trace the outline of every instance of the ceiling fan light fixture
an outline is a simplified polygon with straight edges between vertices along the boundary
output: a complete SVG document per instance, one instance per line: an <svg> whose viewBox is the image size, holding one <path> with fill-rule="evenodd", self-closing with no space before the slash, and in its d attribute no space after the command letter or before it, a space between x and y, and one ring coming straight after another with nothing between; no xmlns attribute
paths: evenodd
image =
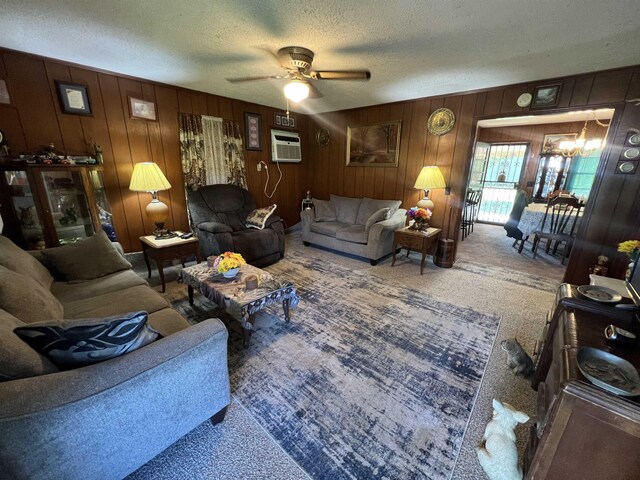
<svg viewBox="0 0 640 480"><path fill-rule="evenodd" d="M307 83L296 79L291 81L284 86L284 94L287 99L293 102L297 103L307 98L309 94L310 89Z"/></svg>

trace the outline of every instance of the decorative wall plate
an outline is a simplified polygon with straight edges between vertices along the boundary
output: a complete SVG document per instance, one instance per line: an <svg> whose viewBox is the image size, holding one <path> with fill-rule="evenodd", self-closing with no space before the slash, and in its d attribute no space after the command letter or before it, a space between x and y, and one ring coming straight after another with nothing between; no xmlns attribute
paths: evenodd
<svg viewBox="0 0 640 480"><path fill-rule="evenodd" d="M630 132L627 142L630 145L635 146L640 145L640 133L636 133Z"/></svg>
<svg viewBox="0 0 640 480"><path fill-rule="evenodd" d="M532 100L532 94L528 93L523 93L518 97L517 102L518 107L525 108L523 107L529 106Z"/></svg>
<svg viewBox="0 0 640 480"><path fill-rule="evenodd" d="M320 147L324 147L330 143L330 131L325 128L321 128L317 130L316 135L316 140L318 144Z"/></svg>
<svg viewBox="0 0 640 480"><path fill-rule="evenodd" d="M624 149L623 156L626 159L636 159L640 157L640 149L638 148L632 147L634 148L629 148L625 150Z"/></svg>
<svg viewBox="0 0 640 480"><path fill-rule="evenodd" d="M443 135L451 131L455 123L455 116L452 110L445 108L441 108L434 111L430 116L428 120L427 127L430 134L438 136Z"/></svg>

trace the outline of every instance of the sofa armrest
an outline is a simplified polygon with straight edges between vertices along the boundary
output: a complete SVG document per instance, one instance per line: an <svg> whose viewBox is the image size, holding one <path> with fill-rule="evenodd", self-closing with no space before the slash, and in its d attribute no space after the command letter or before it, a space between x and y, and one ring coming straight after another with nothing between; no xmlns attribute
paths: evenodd
<svg viewBox="0 0 640 480"><path fill-rule="evenodd" d="M197 225L197 227L199 230L214 234L219 233L229 233L233 232L233 228L228 225L218 222L203 222Z"/></svg>
<svg viewBox="0 0 640 480"><path fill-rule="evenodd" d="M264 228L271 228L273 224L275 224L279 222L282 223L282 218L275 214L272 214L267 220Z"/></svg>
<svg viewBox="0 0 640 480"><path fill-rule="evenodd" d="M219 320L211 319L180 331L126 355L90 366L62 372L0 383L0 464L8 478L32 478L99 479L107 472L110 478L122 478L142 465L201 423L225 408L231 402L227 362L227 330Z"/></svg>
<svg viewBox="0 0 640 480"><path fill-rule="evenodd" d="M61 407L133 381L139 376L150 372L161 364L172 362L183 362L185 357L192 355L196 349L211 348L211 356L221 356L218 360L226 365L226 348L228 333L223 323L217 319L209 319L158 340L142 348L110 360L75 369L0 383L0 423L6 418L29 414L43 410Z"/></svg>
<svg viewBox="0 0 640 480"><path fill-rule="evenodd" d="M315 222L315 213L313 209L306 209L300 212L301 217L302 229L303 233L309 233L311 224Z"/></svg>

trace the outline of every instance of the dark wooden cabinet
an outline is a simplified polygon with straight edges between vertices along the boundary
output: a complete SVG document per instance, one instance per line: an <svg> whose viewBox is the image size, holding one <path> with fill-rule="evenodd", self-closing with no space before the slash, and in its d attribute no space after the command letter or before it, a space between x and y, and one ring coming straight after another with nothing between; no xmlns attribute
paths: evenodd
<svg viewBox="0 0 640 480"><path fill-rule="evenodd" d="M638 321L634 313L594 303L578 297L574 286L563 284L558 291L555 307L549 316L544 335L537 353L536 372L532 385L538 392L538 408L536 424L531 427L531 435L525 459L526 479L581 479L616 480L640 478L640 397L620 397L591 384L580 372L577 363L577 354L580 346L589 346L605 350L628 361L638 368L640 364L640 349L619 346L606 340L603 333L607 325L614 324L631 331L638 331Z"/></svg>
<svg viewBox="0 0 640 480"><path fill-rule="evenodd" d="M103 228L112 241L116 240L108 201L105 193L101 166L91 165L46 165L17 162L0 164L0 210L5 225L3 234L25 249L37 249L56 246L82 240Z"/></svg>

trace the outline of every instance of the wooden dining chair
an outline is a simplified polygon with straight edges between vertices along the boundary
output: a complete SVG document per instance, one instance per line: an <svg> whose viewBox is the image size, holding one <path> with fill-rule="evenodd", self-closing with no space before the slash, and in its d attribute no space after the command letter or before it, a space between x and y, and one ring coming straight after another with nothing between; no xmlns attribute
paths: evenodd
<svg viewBox="0 0 640 480"><path fill-rule="evenodd" d="M574 196L557 196L552 198L548 201L540 230L533 231L534 237L532 250L533 254L533 258L536 258L537 250L542 239L546 239L546 252L548 253L552 242L556 242L555 251L559 243L565 243L565 248L562 260L563 266L574 240L574 232L580 210L582 206L581 202Z"/></svg>

